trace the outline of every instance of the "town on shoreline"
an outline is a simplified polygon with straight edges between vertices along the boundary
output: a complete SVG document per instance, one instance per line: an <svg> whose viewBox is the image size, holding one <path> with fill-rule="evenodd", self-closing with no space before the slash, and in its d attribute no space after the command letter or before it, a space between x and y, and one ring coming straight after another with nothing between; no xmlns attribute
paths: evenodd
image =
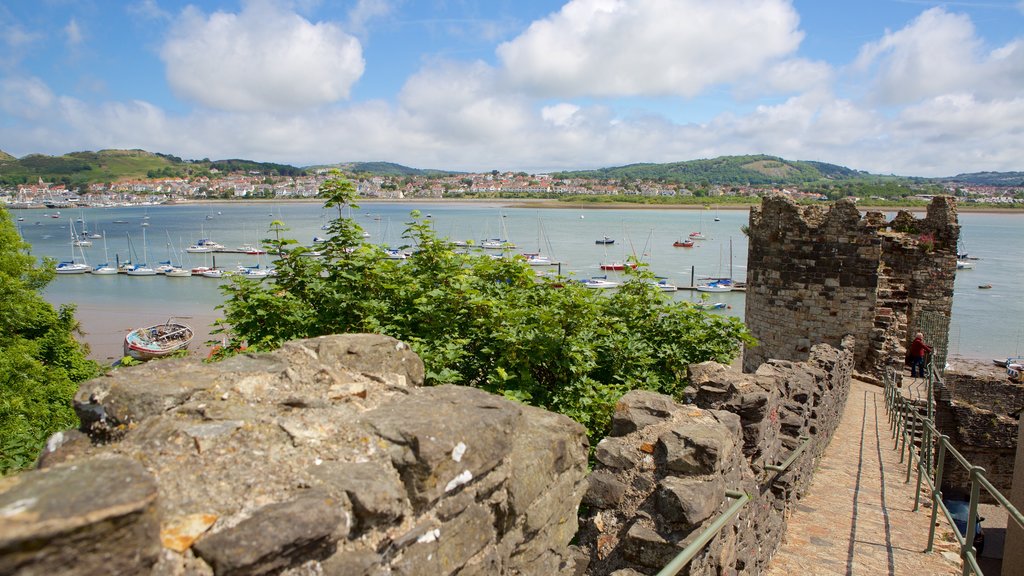
<svg viewBox="0 0 1024 576"><path fill-rule="evenodd" d="M783 194L799 202L816 203L830 199L820 193L784 186L708 185L700 188L648 180L622 181L585 178L556 178L549 175L531 175L520 172L493 173L442 176L375 176L345 174L355 185L360 201L484 201L543 207L639 209L701 209L709 205L721 209L747 209L767 194ZM274 176L246 173L219 174L194 178L159 178L88 184L72 188L64 183L35 182L0 189L0 204L11 209L34 208L65 209L79 207L146 206L195 202L322 201L317 197L321 183L337 175L336 171L318 170L312 174L299 176ZM959 185L945 192L958 197L960 208L975 206L985 210L1024 209L1024 201L1016 191L1004 187ZM897 199L879 197L855 198L862 207L923 209L932 195L920 194Z"/></svg>

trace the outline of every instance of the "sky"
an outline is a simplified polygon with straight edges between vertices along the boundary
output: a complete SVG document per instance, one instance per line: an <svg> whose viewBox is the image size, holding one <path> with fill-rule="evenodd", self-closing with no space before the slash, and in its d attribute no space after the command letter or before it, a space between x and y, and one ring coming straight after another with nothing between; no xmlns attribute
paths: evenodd
<svg viewBox="0 0 1024 576"><path fill-rule="evenodd" d="M1024 170L1024 0L569 0L129 0L1 0L0 5L0 150L16 156L107 149L140 149L192 159L238 158L303 166L360 161L389 161L412 167L467 171L515 170L533 173L752 154L827 162L879 174L938 177L970 172Z"/></svg>

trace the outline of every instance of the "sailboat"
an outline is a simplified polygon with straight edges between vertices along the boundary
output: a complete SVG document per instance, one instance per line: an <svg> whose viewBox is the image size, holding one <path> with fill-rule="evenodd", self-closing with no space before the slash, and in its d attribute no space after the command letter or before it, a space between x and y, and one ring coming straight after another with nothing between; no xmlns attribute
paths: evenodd
<svg viewBox="0 0 1024 576"><path fill-rule="evenodd" d="M192 273L190 269L186 269L179 264L172 263L172 258L179 259L173 248L169 234L166 230L167 237L168 259L160 263L157 272L163 274L167 277L191 277Z"/></svg>
<svg viewBox="0 0 1024 576"><path fill-rule="evenodd" d="M730 236L729 242L730 248L729 271L729 276L721 277L722 255L722 246L720 245L719 277L705 278L706 282L695 286L697 290L703 292L728 292L732 291L735 285L732 279L732 240Z"/></svg>
<svg viewBox="0 0 1024 576"><path fill-rule="evenodd" d="M74 224L69 216L69 225L71 244L71 260L58 263L55 269L57 274L79 274L89 272L90 268L85 261L84 252L82 252L81 245L77 244L77 241ZM76 261L74 251L77 246L81 257L81 262Z"/></svg>
<svg viewBox="0 0 1024 576"><path fill-rule="evenodd" d="M148 257L148 253L146 244L145 229L143 229L143 235L144 251L142 263L135 265L128 269L126 273L131 276L156 276L156 270L148 266L146 262ZM130 251L134 252L131 242L130 235L128 237ZM133 254L132 258L135 259L136 255Z"/></svg>
<svg viewBox="0 0 1024 576"><path fill-rule="evenodd" d="M91 271L92 274L99 275L115 275L119 272L117 268L109 265L109 259L106 241L105 233L102 235L104 251L104 262L95 266Z"/></svg>
<svg viewBox="0 0 1024 576"><path fill-rule="evenodd" d="M688 236L691 241L698 240L705 240L707 239L704 233L703 220L703 212L700 213L699 227L697 231L691 232Z"/></svg>
<svg viewBox="0 0 1024 576"><path fill-rule="evenodd" d="M546 241L546 236L544 232L542 221L538 217L538 230L537 251L523 254L527 263L532 266L549 266L557 263L543 253L544 244L547 243L548 250L550 253L550 243Z"/></svg>

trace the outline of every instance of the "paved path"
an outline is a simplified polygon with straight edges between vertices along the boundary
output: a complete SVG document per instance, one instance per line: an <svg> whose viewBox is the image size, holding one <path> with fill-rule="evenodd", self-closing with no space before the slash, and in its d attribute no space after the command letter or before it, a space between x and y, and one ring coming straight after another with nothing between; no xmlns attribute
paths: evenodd
<svg viewBox="0 0 1024 576"><path fill-rule="evenodd" d="M931 510L923 506L916 512L912 512L916 475L905 485L906 463L899 464L899 452L894 450L885 410L884 392L881 388L855 380L839 426L832 441L821 459L809 490L795 506L783 543L766 572L769 576L820 575L909 575L913 576L959 574L960 563L951 544L952 533L940 524L934 553L925 553ZM939 542L945 530L947 542Z"/></svg>

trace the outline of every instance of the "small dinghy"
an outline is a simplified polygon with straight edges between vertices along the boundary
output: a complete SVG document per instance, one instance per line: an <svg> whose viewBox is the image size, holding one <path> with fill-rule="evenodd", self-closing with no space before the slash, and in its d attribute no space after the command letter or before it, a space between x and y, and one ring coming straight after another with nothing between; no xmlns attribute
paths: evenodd
<svg viewBox="0 0 1024 576"><path fill-rule="evenodd" d="M123 349L125 355L137 360L143 361L166 356L183 349L187 349L194 336L193 328L169 319L166 323L135 329L128 333L125 337Z"/></svg>

